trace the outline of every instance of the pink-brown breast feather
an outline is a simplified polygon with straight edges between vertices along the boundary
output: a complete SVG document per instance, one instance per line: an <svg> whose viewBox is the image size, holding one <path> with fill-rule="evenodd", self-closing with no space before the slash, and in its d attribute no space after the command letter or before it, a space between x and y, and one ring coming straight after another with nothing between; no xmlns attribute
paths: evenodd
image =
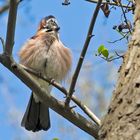
<svg viewBox="0 0 140 140"><path fill-rule="evenodd" d="M65 77L70 69L72 64L72 57L70 49L69 49L65 47L64 46L61 42L60 40L59 43L58 49L61 59L61 61L60 61L62 65L61 69L62 67L63 77L61 78L65 78Z"/></svg>
<svg viewBox="0 0 140 140"><path fill-rule="evenodd" d="M37 33L37 34L27 41L21 49L19 53L20 61L20 63L26 66L30 67L35 60L37 59L35 58L39 56L36 56L42 52L40 51L48 51L49 49L49 48L54 41L55 39L54 37L50 37L49 35L42 33Z"/></svg>
<svg viewBox="0 0 140 140"><path fill-rule="evenodd" d="M45 56L48 60L48 64L49 63L46 67L46 72L47 76L52 76L52 78L54 78L58 80L62 80L67 74L71 67L72 60L71 55L71 51L62 44L60 40L59 42L54 36L43 34L35 36L33 39L31 39L24 45L19 54L20 58L20 63L28 67L35 68L35 69L37 68L41 69L44 71L41 64L40 64L43 60L44 62ZM40 58L41 57L43 58ZM38 64L38 67L37 66Z"/></svg>
<svg viewBox="0 0 140 140"><path fill-rule="evenodd" d="M36 49L34 45L30 39L23 47L20 51L19 54L20 59L20 63L28 67L29 67L32 62L33 64L33 54L35 53Z"/></svg>

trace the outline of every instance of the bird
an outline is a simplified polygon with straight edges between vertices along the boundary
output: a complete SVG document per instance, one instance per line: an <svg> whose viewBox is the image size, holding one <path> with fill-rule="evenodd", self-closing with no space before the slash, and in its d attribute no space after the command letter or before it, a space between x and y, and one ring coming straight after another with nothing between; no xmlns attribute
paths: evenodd
<svg viewBox="0 0 140 140"><path fill-rule="evenodd" d="M52 14L41 19L37 30L34 36L33 36L25 42L25 43L21 48L19 52L19 63L40 73L47 77L52 78L56 81L58 82L62 82L67 76L71 68L72 62L72 55L71 50L64 45L61 41L59 36L59 32L60 28L56 19ZM38 98L35 91L32 91L30 99L26 109L25 113L21 122L21 126L25 128L25 129L29 131L36 132L42 130L47 131L50 127L51 126L50 121L49 106L47 105ZM46 93L46 94L50 94L52 87L50 84L43 80L32 75L33 78L39 83L40 87L45 89Z"/></svg>

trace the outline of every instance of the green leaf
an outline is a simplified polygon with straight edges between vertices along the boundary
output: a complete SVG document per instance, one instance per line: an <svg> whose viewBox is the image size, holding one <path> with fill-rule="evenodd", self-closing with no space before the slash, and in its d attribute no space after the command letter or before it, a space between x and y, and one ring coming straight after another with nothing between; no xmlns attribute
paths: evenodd
<svg viewBox="0 0 140 140"><path fill-rule="evenodd" d="M100 45L98 49L98 53L100 54L101 53L104 48L105 50L105 46L104 45Z"/></svg>
<svg viewBox="0 0 140 140"><path fill-rule="evenodd" d="M53 140L60 140L57 138L53 138Z"/></svg>
<svg viewBox="0 0 140 140"><path fill-rule="evenodd" d="M104 45L100 45L98 49L98 52L100 56L101 54L106 58L108 58L109 54L108 50Z"/></svg>
<svg viewBox="0 0 140 140"><path fill-rule="evenodd" d="M105 48L101 51L101 53L104 57L108 58L109 54L108 50Z"/></svg>

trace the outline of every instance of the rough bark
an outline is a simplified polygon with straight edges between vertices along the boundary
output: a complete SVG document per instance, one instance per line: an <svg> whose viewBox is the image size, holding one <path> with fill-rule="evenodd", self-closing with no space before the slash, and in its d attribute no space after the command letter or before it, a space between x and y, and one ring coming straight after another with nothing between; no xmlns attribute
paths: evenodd
<svg viewBox="0 0 140 140"><path fill-rule="evenodd" d="M131 41L130 42L128 46L128 49L124 57L124 60L122 65L120 69L120 75L117 84L116 88L113 95L112 100L107 113L103 120L102 119L102 124L99 133L99 139L102 140L140 140L140 0L136 0L136 7L134 19L134 30Z"/></svg>

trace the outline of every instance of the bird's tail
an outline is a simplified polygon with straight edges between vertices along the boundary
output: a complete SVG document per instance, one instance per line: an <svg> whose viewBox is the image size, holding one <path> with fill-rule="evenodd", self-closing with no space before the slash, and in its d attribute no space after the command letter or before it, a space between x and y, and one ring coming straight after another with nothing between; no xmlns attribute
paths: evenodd
<svg viewBox="0 0 140 140"><path fill-rule="evenodd" d="M29 102L25 113L21 123L21 126L25 127L26 129L30 131L30 130L34 132L41 130L48 130L50 127L50 122L49 109L47 105L40 102L36 102L33 96L33 92L30 98L30 101Z"/></svg>

